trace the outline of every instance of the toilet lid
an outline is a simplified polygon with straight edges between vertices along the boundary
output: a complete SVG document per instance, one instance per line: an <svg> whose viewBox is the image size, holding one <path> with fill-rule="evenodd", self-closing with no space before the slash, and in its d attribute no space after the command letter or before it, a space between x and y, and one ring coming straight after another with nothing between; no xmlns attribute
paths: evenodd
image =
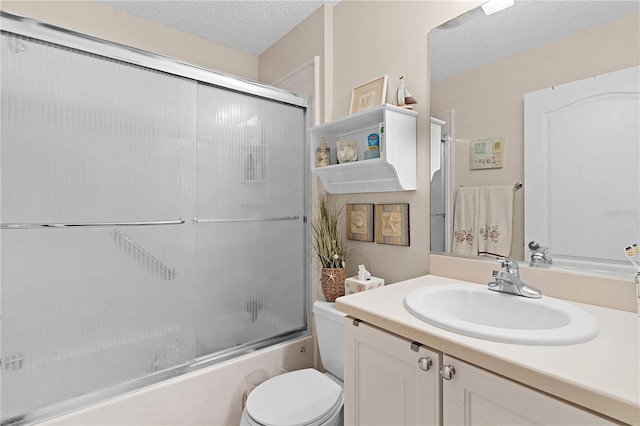
<svg viewBox="0 0 640 426"><path fill-rule="evenodd" d="M260 385L249 395L246 405L246 411L254 420L264 425L297 426L312 424L328 414L334 412L342 402L342 388L328 377L314 369L304 369L280 375L268 380Z"/></svg>

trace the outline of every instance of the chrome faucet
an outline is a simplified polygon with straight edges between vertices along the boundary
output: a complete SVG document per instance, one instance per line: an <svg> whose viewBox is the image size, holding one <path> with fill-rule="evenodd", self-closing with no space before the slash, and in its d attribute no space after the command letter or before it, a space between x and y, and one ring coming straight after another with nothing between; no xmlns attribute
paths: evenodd
<svg viewBox="0 0 640 426"><path fill-rule="evenodd" d="M547 267L553 263L550 254L549 247L541 246L535 241L530 241L528 245L529 249L532 250L531 256L531 260L529 266L536 267Z"/></svg>
<svg viewBox="0 0 640 426"><path fill-rule="evenodd" d="M519 267L517 263L508 258L499 257L497 260L501 263L502 267L500 271L493 270L493 278L496 280L488 283L488 287L490 290L517 295L530 298L542 298L542 293L539 289L530 286L526 284L521 280L519 272Z"/></svg>

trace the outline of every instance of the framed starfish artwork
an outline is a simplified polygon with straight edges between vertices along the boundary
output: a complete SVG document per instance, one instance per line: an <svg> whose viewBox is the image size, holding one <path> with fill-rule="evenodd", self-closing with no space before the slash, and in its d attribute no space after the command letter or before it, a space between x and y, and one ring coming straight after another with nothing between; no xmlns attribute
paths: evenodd
<svg viewBox="0 0 640 426"><path fill-rule="evenodd" d="M376 243L406 246L410 246L409 219L409 204L375 204L375 218L376 222L375 227Z"/></svg>
<svg viewBox="0 0 640 426"><path fill-rule="evenodd" d="M374 204L347 204L346 209L346 235L347 239L368 242L374 242Z"/></svg>

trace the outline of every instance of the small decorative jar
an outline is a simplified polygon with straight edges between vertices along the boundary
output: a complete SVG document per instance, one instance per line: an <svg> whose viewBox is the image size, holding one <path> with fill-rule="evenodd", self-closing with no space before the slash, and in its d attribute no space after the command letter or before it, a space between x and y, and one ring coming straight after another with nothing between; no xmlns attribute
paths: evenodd
<svg viewBox="0 0 640 426"><path fill-rule="evenodd" d="M330 166L330 150L329 146L325 142L325 137L321 138L321 142L316 151L316 167Z"/></svg>
<svg viewBox="0 0 640 426"><path fill-rule="evenodd" d="M349 140L341 140L336 142L336 147L337 151L336 152L338 163L342 163L353 162L357 160L358 150L358 145L357 141Z"/></svg>

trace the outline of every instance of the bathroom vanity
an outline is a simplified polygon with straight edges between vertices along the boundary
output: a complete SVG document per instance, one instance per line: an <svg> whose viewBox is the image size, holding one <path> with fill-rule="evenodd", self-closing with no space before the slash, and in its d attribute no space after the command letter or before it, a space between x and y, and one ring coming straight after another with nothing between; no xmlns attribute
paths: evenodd
<svg viewBox="0 0 640 426"><path fill-rule="evenodd" d="M414 289L441 284L474 284L455 279L428 275L373 290L336 299L337 308L348 315L345 320L345 424L511 424L638 424L640 420L639 318L635 313L579 303L569 302L590 314L599 323L600 335L589 341L572 345L544 346L503 343L476 338L444 330L421 320L409 313L404 305L404 297Z"/></svg>

